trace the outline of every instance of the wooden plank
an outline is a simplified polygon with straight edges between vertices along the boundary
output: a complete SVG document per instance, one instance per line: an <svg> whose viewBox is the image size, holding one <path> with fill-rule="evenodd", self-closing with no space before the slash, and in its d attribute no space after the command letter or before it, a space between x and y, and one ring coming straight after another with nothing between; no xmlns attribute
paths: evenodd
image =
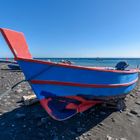
<svg viewBox="0 0 140 140"><path fill-rule="evenodd" d="M36 103L39 102L39 101L36 96L37 95L33 94L31 95L23 96L22 99L24 103L24 105L28 106Z"/></svg>

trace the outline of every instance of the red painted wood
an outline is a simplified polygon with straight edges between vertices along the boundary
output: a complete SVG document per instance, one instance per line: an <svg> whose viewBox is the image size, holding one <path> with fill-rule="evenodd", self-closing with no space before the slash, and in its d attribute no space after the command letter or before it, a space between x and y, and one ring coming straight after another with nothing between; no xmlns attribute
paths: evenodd
<svg viewBox="0 0 140 140"><path fill-rule="evenodd" d="M14 30L4 29L0 28L0 30L9 47L14 55L15 58L26 58L31 59L32 57L28 49L28 46L25 39L23 34L20 32L12 31Z"/></svg>
<svg viewBox="0 0 140 140"><path fill-rule="evenodd" d="M75 99L81 102L79 105L77 105L73 103L69 103L66 107L67 110L72 109L76 110L76 114L82 112L83 112L92 107L93 106L95 106L97 104L101 104L102 102L103 101L89 100L83 99L82 97L76 96L68 96L65 98ZM40 102L43 107L53 119L60 121L63 121L61 120L63 119L56 118L53 114L52 110L50 109L48 105L49 101L53 100L50 98L43 98L45 99L41 99ZM63 120L65 120L73 116L70 116L64 119Z"/></svg>
<svg viewBox="0 0 140 140"><path fill-rule="evenodd" d="M48 84L53 85L68 86L80 87L87 88L111 88L122 87L129 86L137 82L138 81L138 77L137 79L133 81L128 83L118 84L89 84L77 83L67 82L57 81L43 80L31 80L30 82L33 84Z"/></svg>
<svg viewBox="0 0 140 140"><path fill-rule="evenodd" d="M21 32L17 32L12 30L0 28L0 30L6 41L8 45L15 57L15 60L21 60L29 62L44 64L53 65L63 67L73 68L77 69L92 70L106 72L125 73L123 74L131 73L135 73L139 72L139 69L132 69L128 71L114 70L110 70L99 67L95 68L97 67L90 67L78 66L66 64L59 63L49 62L38 60L32 59L32 57L28 49L28 47L23 34Z"/></svg>

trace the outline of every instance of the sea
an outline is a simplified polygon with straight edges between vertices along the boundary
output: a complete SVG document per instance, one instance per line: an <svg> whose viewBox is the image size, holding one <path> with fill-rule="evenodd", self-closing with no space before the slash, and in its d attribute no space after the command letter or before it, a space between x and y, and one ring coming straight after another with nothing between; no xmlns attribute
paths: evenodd
<svg viewBox="0 0 140 140"><path fill-rule="evenodd" d="M59 62L63 60L67 60L71 61L74 65L89 66L96 67L115 67L118 62L123 61L127 62L129 65L128 69L129 68L140 68L140 58L34 58L37 59L44 60L46 61ZM0 60L6 60L5 58L0 58ZM14 60L11 58L9 59L8 60Z"/></svg>
<svg viewBox="0 0 140 140"><path fill-rule="evenodd" d="M140 58L36 58L38 59L50 61L55 62L59 62L63 60L68 60L74 63L74 65L88 66L101 67L99 66L106 67L115 67L118 62L123 61L127 62L129 64L129 68L140 68Z"/></svg>

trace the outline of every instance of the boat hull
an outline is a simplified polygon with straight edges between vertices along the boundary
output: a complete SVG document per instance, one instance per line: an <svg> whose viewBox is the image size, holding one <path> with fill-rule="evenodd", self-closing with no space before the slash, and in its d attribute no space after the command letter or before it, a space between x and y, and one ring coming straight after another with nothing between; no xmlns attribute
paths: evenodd
<svg viewBox="0 0 140 140"><path fill-rule="evenodd" d="M60 121L65 120L73 116L79 112L82 112L95 105L103 102L107 100L111 100L116 99L123 98L130 92L135 88L138 77L138 69L130 70L123 70L125 71L118 70L108 69L100 67L101 68L89 67L77 66L69 64L60 64L32 59L32 57L28 49L28 45L27 44L24 36L21 32L17 32L12 30L0 28L0 31L8 45L18 63L26 78L29 83L40 101L41 104L51 117L55 119Z"/></svg>
<svg viewBox="0 0 140 140"><path fill-rule="evenodd" d="M86 95L96 97L105 97L116 96L129 93L129 92L135 88L136 82L138 78L138 73L116 73L112 71L113 72L109 72L101 70L101 71L96 70L78 69L71 67L66 67L63 65L53 65L50 63L42 64L35 61L18 60L18 62L24 73L26 77L26 78L30 83L33 88L36 92L38 98L40 99L44 98L44 95L42 95L42 91L47 96L69 96ZM29 71L29 67L34 70Z"/></svg>
<svg viewBox="0 0 140 140"><path fill-rule="evenodd" d="M105 68L91 69L83 69L83 67L77 67L69 65L65 65L33 60L23 59L25 60L19 59L21 60L17 60L20 66L24 73L26 78L29 82L35 93L39 99L41 104L51 117L55 119L60 121L65 120L71 117L80 112L82 112L95 105L106 101L124 97L135 88L138 77L138 73L136 72L114 72L114 70L106 70ZM29 71L29 67L31 70Z"/></svg>
<svg viewBox="0 0 140 140"><path fill-rule="evenodd" d="M20 68L18 64L8 64L9 69L14 70L20 70Z"/></svg>

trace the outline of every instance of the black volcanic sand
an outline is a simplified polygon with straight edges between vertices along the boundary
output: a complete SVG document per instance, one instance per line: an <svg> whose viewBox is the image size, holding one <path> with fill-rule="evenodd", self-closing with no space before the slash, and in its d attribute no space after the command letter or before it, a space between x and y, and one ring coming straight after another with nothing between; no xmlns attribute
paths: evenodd
<svg viewBox="0 0 140 140"><path fill-rule="evenodd" d="M37 104L30 106L25 106L21 100L23 95L27 95L32 93L31 89L27 82L21 84L2 98L0 100L0 140L70 140L74 139L79 140L140 140L140 88L137 87L133 92L128 95L126 99L126 103L127 107L125 111L121 112L117 112L113 110L100 106L96 106L85 112L77 115L70 119L63 122L56 121L49 117L48 115L40 105L41 104ZM18 82L25 78L24 77L23 73L19 71L8 70L6 64L0 62L0 95L7 90L13 85Z"/></svg>

